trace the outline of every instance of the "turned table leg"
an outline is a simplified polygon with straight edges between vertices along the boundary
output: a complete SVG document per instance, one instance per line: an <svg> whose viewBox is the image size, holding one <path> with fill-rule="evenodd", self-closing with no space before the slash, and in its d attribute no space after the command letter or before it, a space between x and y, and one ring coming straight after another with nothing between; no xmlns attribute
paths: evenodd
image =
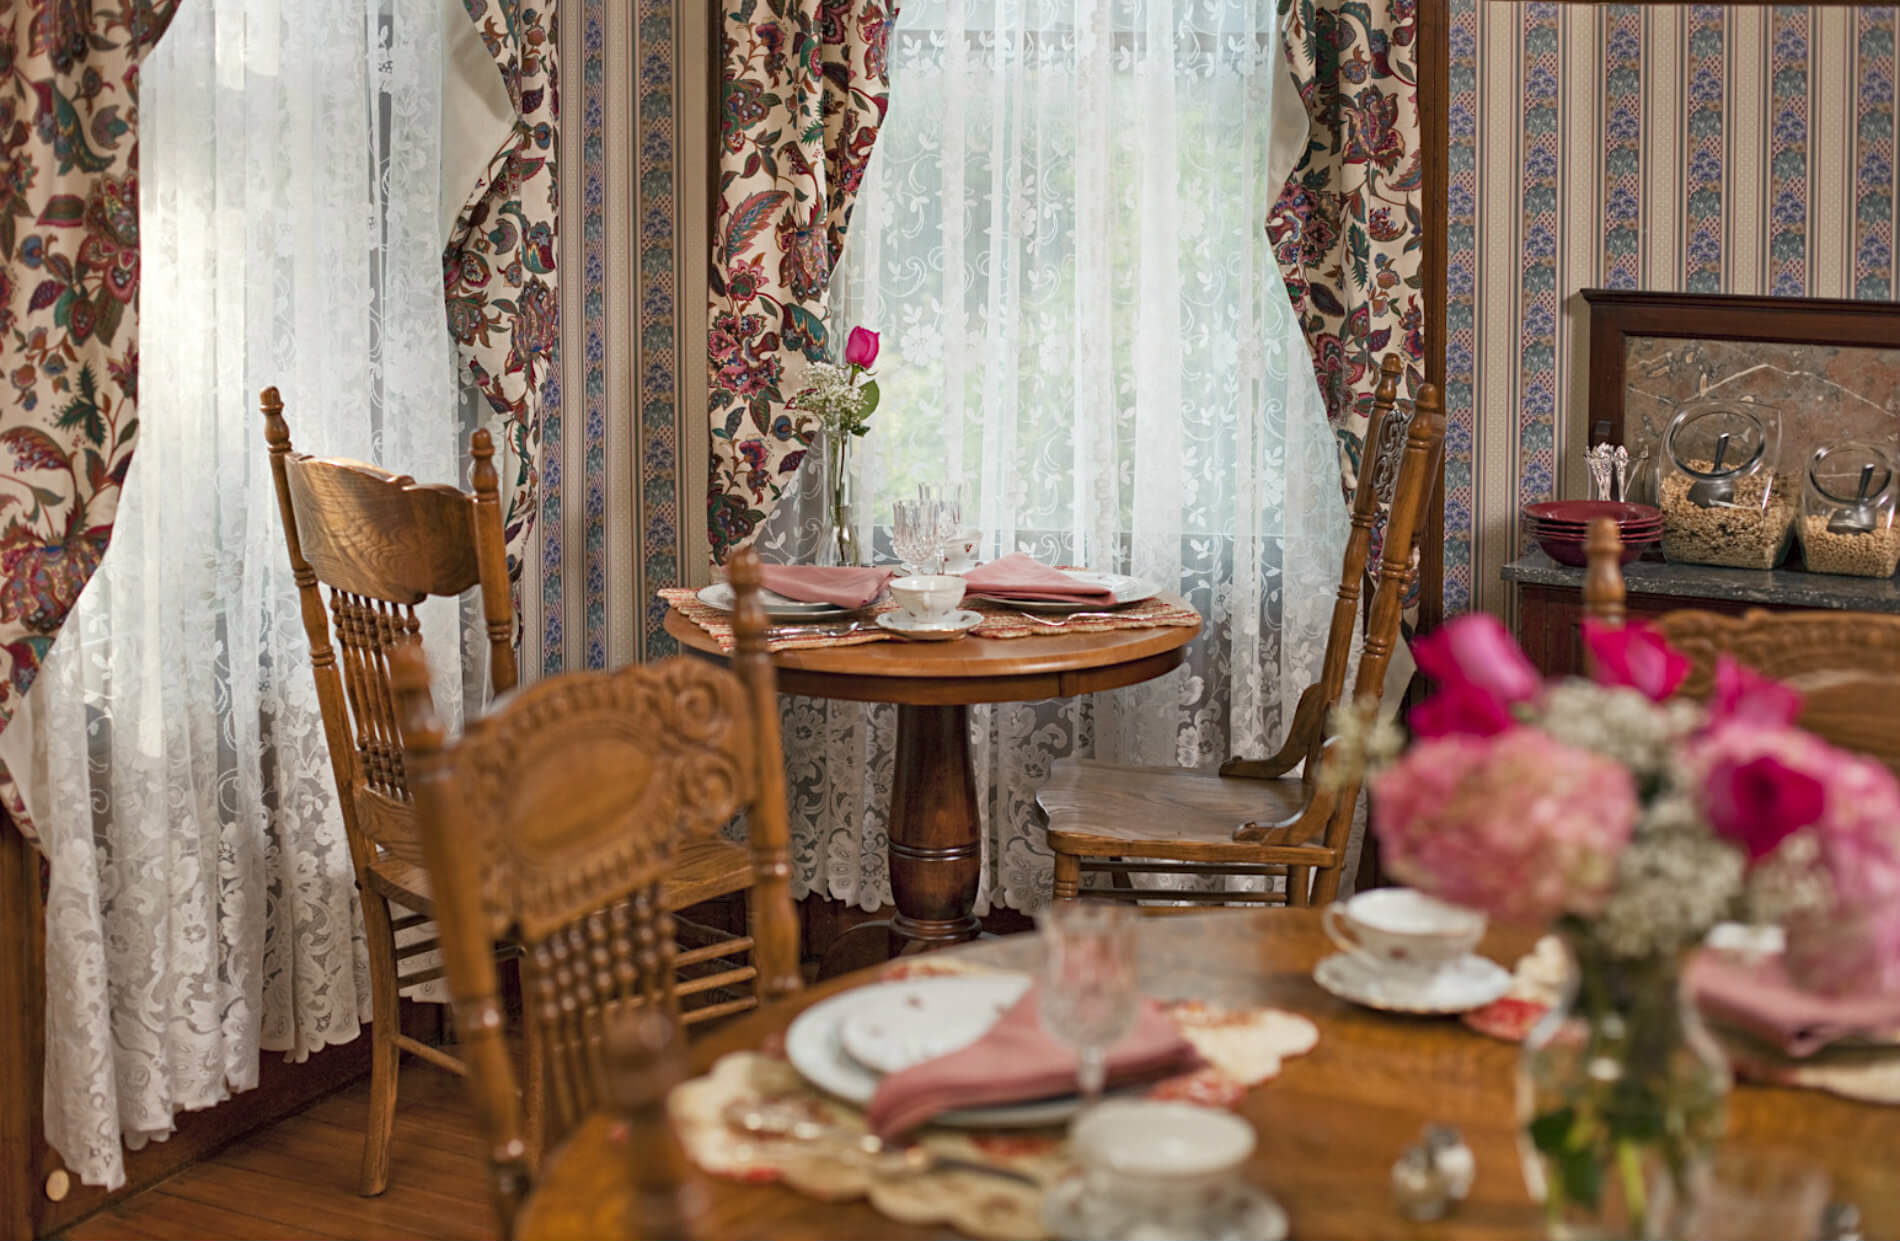
<svg viewBox="0 0 1900 1241"><path fill-rule="evenodd" d="M977 936L981 927L973 912L978 893L981 861L980 821L964 706L903 706L899 707L897 745L889 833L889 867L896 912L891 921L893 930L915 945L930 946L959 942Z"/></svg>

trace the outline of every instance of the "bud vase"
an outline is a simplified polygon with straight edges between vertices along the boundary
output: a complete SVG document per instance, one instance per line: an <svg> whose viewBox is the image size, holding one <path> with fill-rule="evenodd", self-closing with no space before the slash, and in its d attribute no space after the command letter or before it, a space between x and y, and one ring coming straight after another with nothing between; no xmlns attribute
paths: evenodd
<svg viewBox="0 0 1900 1241"><path fill-rule="evenodd" d="M861 562L853 511L852 436L822 429L817 435L813 453L821 464L823 505L821 537L817 553L817 564L828 566L858 566Z"/></svg>
<svg viewBox="0 0 1900 1241"><path fill-rule="evenodd" d="M1683 954L1671 953L1633 959L1616 958L1588 934L1565 935L1573 966L1568 997L1541 1020L1523 1044L1517 1086L1521 1155L1531 1193L1545 1204L1547 1234L1556 1241L1584 1238L1651 1238L1672 1236L1694 1210L1693 1194L1722 1138L1731 1079L1726 1059L1701 1020L1682 983Z"/></svg>

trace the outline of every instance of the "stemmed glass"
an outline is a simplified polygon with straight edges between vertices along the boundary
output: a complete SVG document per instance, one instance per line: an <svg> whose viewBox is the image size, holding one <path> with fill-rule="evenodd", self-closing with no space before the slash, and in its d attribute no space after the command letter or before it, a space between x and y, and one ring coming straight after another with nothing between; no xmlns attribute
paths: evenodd
<svg viewBox="0 0 1900 1241"><path fill-rule="evenodd" d="M945 565L944 548L957 539L962 530L961 501L962 485L953 483L927 483L919 485L919 499L932 514L938 546L934 554L932 572L943 573Z"/></svg>
<svg viewBox="0 0 1900 1241"><path fill-rule="evenodd" d="M940 543L937 533L937 521L934 507L920 500L900 500L895 502L892 534L894 551L909 573L914 574L924 571L938 554Z"/></svg>
<svg viewBox="0 0 1900 1241"><path fill-rule="evenodd" d="M1039 1017L1044 1030L1055 1039L1075 1048L1078 1056L1078 1084L1085 1109L1099 1099L1105 1085L1108 1051L1133 1028L1138 1012L1139 994L1136 983L1135 913L1128 907L1114 904L1070 902L1051 905L1038 917L1045 954L1043 985L1039 1000Z"/></svg>

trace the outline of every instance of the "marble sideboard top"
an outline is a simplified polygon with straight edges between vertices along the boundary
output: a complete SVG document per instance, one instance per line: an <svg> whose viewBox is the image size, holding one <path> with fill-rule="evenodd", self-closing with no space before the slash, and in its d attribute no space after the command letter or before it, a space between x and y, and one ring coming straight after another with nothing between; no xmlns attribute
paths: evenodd
<svg viewBox="0 0 1900 1241"><path fill-rule="evenodd" d="M1834 610L1900 613L1900 581L1819 574L1787 569L1760 571L1640 560L1622 568L1627 590L1632 595L1657 595ZM1559 564L1537 549L1502 567L1502 579L1526 585L1581 589L1585 570Z"/></svg>

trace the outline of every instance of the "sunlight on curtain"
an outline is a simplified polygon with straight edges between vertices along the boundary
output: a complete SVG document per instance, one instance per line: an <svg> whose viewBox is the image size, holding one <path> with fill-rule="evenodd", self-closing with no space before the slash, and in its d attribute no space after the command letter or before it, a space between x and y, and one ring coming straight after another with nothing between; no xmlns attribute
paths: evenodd
<svg viewBox="0 0 1900 1241"><path fill-rule="evenodd" d="M295 448L385 462L427 481L460 477L454 358L442 301L439 177L443 54L438 6L377 0L262 5L249 0L191 0L141 72L143 249L142 434L114 543L35 686L32 724L17 720L4 739L53 863L48 915L47 1135L70 1169L89 1184L123 1180L120 1146L170 1134L176 1112L210 1106L256 1084L260 1049L299 1056L356 1037L370 1012L356 896L257 407L261 387L280 386ZM453 602L425 609L425 643L454 652L459 624ZM436 691L456 711L463 689L452 673Z"/></svg>
<svg viewBox="0 0 1900 1241"><path fill-rule="evenodd" d="M965 510L991 539L985 554L1024 549L1048 561L1133 572L1187 597L1208 620L1185 668L1151 684L1081 700L997 706L972 713L986 830L984 902L1029 909L1047 899L1052 873L1033 799L1053 760L1075 753L1111 761L1202 766L1275 749L1301 689L1316 676L1347 529L1333 444L1306 351L1263 228L1280 187L1268 173L1272 94L1287 78L1270 0L907 0L891 45L892 105L868 172L836 285L834 335L856 322L882 330L881 407L860 447L862 545L888 550L890 503L925 480L956 479L975 491ZM799 886L872 908L890 899L884 851L894 728L892 709L791 698L786 717ZM818 509L802 494L765 533L765 548L793 556L814 537Z"/></svg>

